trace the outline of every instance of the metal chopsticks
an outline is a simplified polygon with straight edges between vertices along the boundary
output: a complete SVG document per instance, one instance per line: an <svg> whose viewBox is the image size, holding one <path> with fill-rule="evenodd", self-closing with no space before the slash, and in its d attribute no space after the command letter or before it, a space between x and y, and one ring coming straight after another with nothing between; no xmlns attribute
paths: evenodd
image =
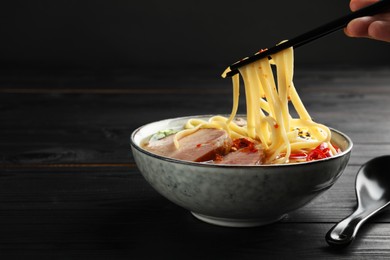
<svg viewBox="0 0 390 260"><path fill-rule="evenodd" d="M384 11L390 7L390 0L382 0L373 4L327 23L314 29L293 38L289 40L283 42L273 47L258 52L252 56L245 58L229 66L230 70L226 75L228 77L232 76L238 73L238 68L251 63L257 60L267 57L280 51L287 48L292 47L296 48L343 28L352 20L359 17L374 15L380 13Z"/></svg>

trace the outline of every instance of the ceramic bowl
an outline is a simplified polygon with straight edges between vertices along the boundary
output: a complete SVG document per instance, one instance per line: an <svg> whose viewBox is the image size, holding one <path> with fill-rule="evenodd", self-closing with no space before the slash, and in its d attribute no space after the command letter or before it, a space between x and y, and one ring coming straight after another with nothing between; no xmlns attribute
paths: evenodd
<svg viewBox="0 0 390 260"><path fill-rule="evenodd" d="M332 142L341 148L342 152L334 157L308 162L289 164L249 166L219 165L191 162L172 159L153 154L143 149L140 145L143 140L160 130L176 128L180 129L189 118L196 118L207 119L212 116L203 115L162 120L145 125L135 130L131 136L131 145L133 156L137 166L144 177L156 191L174 203L190 211L194 216L203 221L218 225L234 227L246 227L263 225L278 221L288 213L302 207L331 187L340 176L348 163L352 147L352 141L348 136L332 128Z"/></svg>

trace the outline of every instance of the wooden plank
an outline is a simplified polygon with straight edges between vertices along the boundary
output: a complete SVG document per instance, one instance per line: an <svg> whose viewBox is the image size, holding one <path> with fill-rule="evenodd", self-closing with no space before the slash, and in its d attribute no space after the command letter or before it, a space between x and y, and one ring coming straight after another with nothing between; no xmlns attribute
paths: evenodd
<svg viewBox="0 0 390 260"><path fill-rule="evenodd" d="M198 93L163 93L113 94L109 95L89 94L33 94L4 94L0 95L1 108L0 115L2 122L2 127L21 126L27 125L31 127L53 125L57 126L72 125L88 125L92 123L100 125L117 126L128 126L132 122L137 125L161 119L185 115L206 114L230 114L232 102L231 93L210 93L198 91ZM304 93L301 97L308 110L316 121L323 122L332 126L344 126L348 130L347 124L354 124L351 128L356 128L356 124L360 124L365 129L384 126L389 128L388 121L383 119L389 117L389 109L388 95L384 93L366 93L361 96L356 94L355 90L349 89L349 92L342 94L328 90L321 92ZM244 95L241 95L239 113L245 113Z"/></svg>
<svg viewBox="0 0 390 260"><path fill-rule="evenodd" d="M288 218L283 221L289 222L319 222L317 223L326 222L337 222L342 220L353 212L357 205L357 200L355 190L355 183L356 175L360 167L361 166L353 166L349 165L345 170L341 176L332 187L304 207L289 214ZM383 222L390 223L390 209L385 209L380 213L368 222Z"/></svg>
<svg viewBox="0 0 390 260"><path fill-rule="evenodd" d="M187 211L166 200L148 185L135 166L129 147L129 133L138 126L156 120L185 115L220 113L229 113L231 108L231 94L230 83L185 75L177 80L161 75L154 78L126 74L86 75L42 77L24 76L0 77L0 229L0 248L2 258L22 258L45 255L54 258L84 259L88 257L110 259L117 257L137 259L165 258L204 259L250 259L269 258L330 259L386 259L390 253L390 215L387 209L364 225L356 241L346 250L340 251L331 250L324 241L325 234L335 223L350 214L356 205L354 186L355 175L360 165L373 157L388 153L390 149L390 113L389 69L376 70L320 71L310 70L302 74L296 72L296 85L313 118L350 135L355 144L348 167L333 187L304 207L291 213L279 223L259 228L239 229L217 227L198 221ZM245 112L242 100L240 110Z"/></svg>
<svg viewBox="0 0 390 260"><path fill-rule="evenodd" d="M382 259L390 254L390 231L389 216L377 218L364 226L358 235L358 239L345 251L330 250L324 239L326 233L344 212L339 213L339 209L349 211L352 205L350 186L353 169L342 176L334 188L299 212L292 214L282 222L258 228L227 228L215 226L198 221L187 211L173 204L153 191L136 171L124 168L116 171L102 167L92 168L19 170L9 170L1 175L0 190L0 246L2 256L56 254L61 250L61 257L82 256L97 254L101 257L122 255L139 259L149 259L155 257L197 259L201 258L246 259L281 257L288 255L303 259L321 258L354 259L361 257L366 257Z"/></svg>
<svg viewBox="0 0 390 260"><path fill-rule="evenodd" d="M92 167L87 165L83 167L33 167L6 169L2 169L0 188L0 213L4 215L12 211L16 214L25 210L59 211L65 209L101 211L122 210L127 207L144 213L164 211L168 214L174 214L179 208L158 194L144 179L136 167L105 167L98 165ZM348 166L343 174L332 187L303 208L291 213L283 222L334 223L349 215L356 205L356 200L354 186L355 177L359 166ZM374 219L374 223L390 223L390 215L385 212L380 216Z"/></svg>
<svg viewBox="0 0 390 260"><path fill-rule="evenodd" d="M131 259L223 259L273 259L277 258L306 259L387 259L390 252L388 245L390 228L387 224L366 225L357 240L345 250L334 250L326 244L324 237L331 224L291 224L287 225L279 224L260 228L248 229L241 229L221 228L198 222L188 215L186 221L175 222L171 221L161 221L162 216L156 218L157 222L137 223L131 223L131 220L125 221L115 221L115 215L108 219L101 218L97 223L79 221L73 215L68 218L68 224L22 225L17 229L7 228L6 231L12 231L8 236L0 235L0 247L3 257L10 256L47 256L62 259L80 257L92 257L96 259L112 259L116 256L127 257ZM52 218L60 218L55 214Z"/></svg>
<svg viewBox="0 0 390 260"><path fill-rule="evenodd" d="M189 94L167 94L103 95L90 94L86 95L12 94L0 94L0 121L0 163L126 163L132 161L129 149L129 137L132 131L143 124L153 121L177 116L213 113L228 113L231 109L230 98L220 94L203 95L205 93ZM303 95L309 100L307 108L312 114L315 120L340 130L349 135L355 144L351 163L358 164L371 158L389 152L390 136L386 133L390 131L390 122L383 119L390 118L390 102L387 101L389 96L381 93L365 93L363 99L358 95L341 95L337 92L313 92ZM240 111L245 112L242 101Z"/></svg>

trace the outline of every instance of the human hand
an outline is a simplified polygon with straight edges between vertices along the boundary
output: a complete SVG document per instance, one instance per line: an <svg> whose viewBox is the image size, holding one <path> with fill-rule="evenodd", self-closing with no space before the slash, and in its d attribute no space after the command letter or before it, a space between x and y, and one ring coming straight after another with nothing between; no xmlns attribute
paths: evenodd
<svg viewBox="0 0 390 260"><path fill-rule="evenodd" d="M373 39L383 41L390 42L390 10L384 13L371 16L357 18L351 21L344 30L345 34L350 37L361 37ZM355 11L369 5L379 1L380 0L350 0L350 10Z"/></svg>

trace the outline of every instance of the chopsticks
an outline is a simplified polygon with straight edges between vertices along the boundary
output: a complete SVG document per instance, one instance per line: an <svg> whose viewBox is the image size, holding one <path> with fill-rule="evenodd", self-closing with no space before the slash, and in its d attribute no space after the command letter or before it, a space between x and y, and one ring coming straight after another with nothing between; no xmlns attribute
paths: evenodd
<svg viewBox="0 0 390 260"><path fill-rule="evenodd" d="M352 20L359 17L375 15L384 11L390 7L390 0L382 0L378 2L339 18L316 28L277 45L268 49L262 50L258 52L252 56L245 58L229 66L231 71L227 72L225 76L230 77L238 73L238 68L246 65L258 60L269 56L287 48L292 47L296 48L343 28Z"/></svg>

